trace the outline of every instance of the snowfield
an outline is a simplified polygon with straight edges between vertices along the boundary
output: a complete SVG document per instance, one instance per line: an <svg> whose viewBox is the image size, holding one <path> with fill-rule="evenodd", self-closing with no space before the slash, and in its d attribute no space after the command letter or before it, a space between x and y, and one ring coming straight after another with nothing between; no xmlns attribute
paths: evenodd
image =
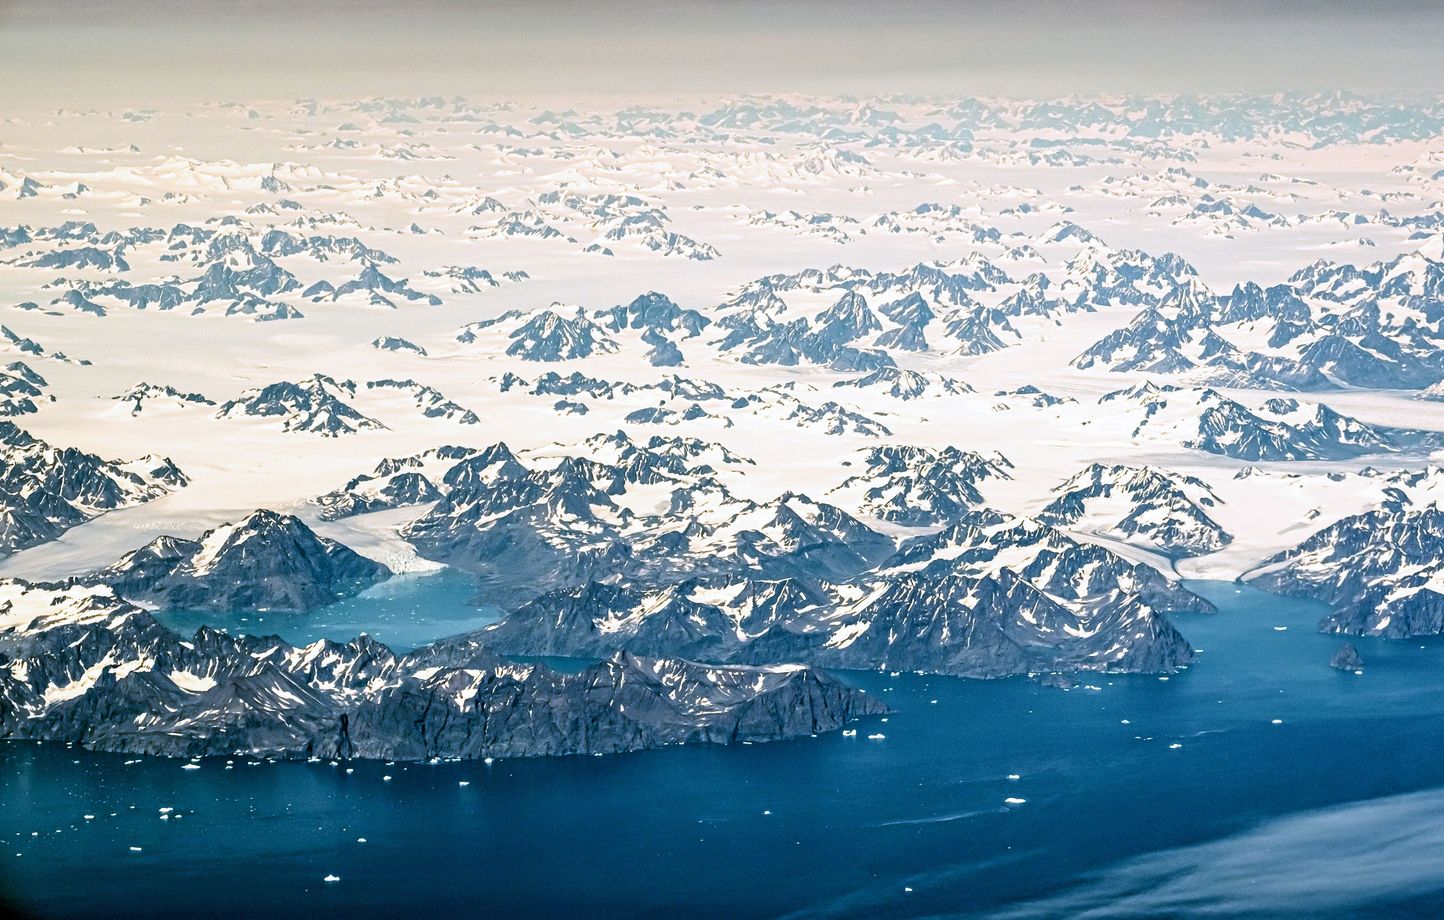
<svg viewBox="0 0 1444 920"><path fill-rule="evenodd" d="M685 558L731 559L750 577L821 577L840 595L884 572L890 551L984 511L1044 521L1064 536L1177 577L1236 578L1337 521L1389 505L1389 471L1422 469L1444 444L1444 222L1444 101L1423 97L1404 107L1323 95L1201 99L1182 118L1175 100L1106 99L1042 104L993 100L712 98L554 112L518 103L425 98L207 104L176 111L12 112L0 156L0 343L8 362L0 406L21 433L93 456L124 495L65 511L37 499L66 493L9 448L6 517L5 577L50 581L93 573L164 534L188 542L263 508L289 515L399 573L452 564L491 579L502 534L528 533L571 567L543 589L648 577L645 594L706 568ZM821 533L832 555L816 572L799 565ZM500 441L515 460L472 462ZM144 471L111 458L155 457ZM1080 594L1074 614L1103 602Z"/></svg>

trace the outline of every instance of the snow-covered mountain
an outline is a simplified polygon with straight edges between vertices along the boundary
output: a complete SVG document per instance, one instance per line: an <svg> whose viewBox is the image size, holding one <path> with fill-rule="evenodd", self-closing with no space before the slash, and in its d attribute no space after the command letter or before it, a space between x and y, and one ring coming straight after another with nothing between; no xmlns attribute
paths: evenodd
<svg viewBox="0 0 1444 920"><path fill-rule="evenodd" d="M440 499L441 493L436 483L447 469L457 461L477 454L475 449L446 444L408 457L382 459L372 472L354 476L341 487L317 497L314 502L321 507L320 517L324 520L335 520L359 514L428 503Z"/></svg>
<svg viewBox="0 0 1444 920"><path fill-rule="evenodd" d="M566 108L440 97L179 106L174 110L8 112L0 236L0 414L67 450L5 427L0 574L81 588L140 604L201 606L235 634L231 607L309 609L385 574L308 529L401 567L449 564L509 616L467 642L474 646L607 657L619 649L669 660L901 668L977 676L1074 670L1168 671L1189 663L1188 614L1207 609L1176 577L1238 577L1336 605L1328 627L1389 635L1433 630L1433 459L1444 446L1444 229L1439 100L1288 94L1043 100L753 95ZM382 722L431 693L487 691L500 672L409 681ZM198 135L232 136L243 123L245 141L223 160ZM295 512L211 529L253 507ZM110 146L56 142L73 133L128 138ZM672 674L619 664L594 679ZM307 740L264 715L254 730ZM298 700L322 692L288 671ZM321 699L316 726L333 724L339 710ZM181 534L133 551L136 534ZM177 460L105 461L154 451ZM102 623L81 617L71 639Z"/></svg>
<svg viewBox="0 0 1444 920"><path fill-rule="evenodd" d="M1249 582L1272 592L1319 600L1335 608L1320 624L1323 631L1397 638L1444 633L1444 513L1437 502L1444 496L1444 470L1431 466L1423 470L1394 473L1381 482L1384 497L1377 508L1346 517L1322 529L1290 549L1270 557L1242 577Z"/></svg>
<svg viewBox="0 0 1444 920"><path fill-rule="evenodd" d="M66 531L108 511L151 501L188 484L188 478L168 459L147 456L130 462L108 460L73 448L57 448L33 436L10 421L0 420L0 554L7 554L59 538Z"/></svg>
<svg viewBox="0 0 1444 920"><path fill-rule="evenodd" d="M863 469L849 477L829 494L851 496L849 504L880 520L912 527L950 524L986 504L978 485L991 478L1010 478L1007 471L1013 465L999 454L987 457L950 446L939 451L919 447L884 446L868 449L859 462Z"/></svg>
<svg viewBox="0 0 1444 920"><path fill-rule="evenodd" d="M350 596L392 575L388 568L314 532L296 517L261 509L236 522L211 529L194 541L165 535L121 557L111 565L81 578L83 584L109 586L124 598L166 609L187 610L304 612Z"/></svg>
<svg viewBox="0 0 1444 920"><path fill-rule="evenodd" d="M128 388L112 398L119 403L132 415L138 416L150 408L152 413L169 409L214 406L215 402L196 392L184 392L170 385L160 385L142 381Z"/></svg>
<svg viewBox="0 0 1444 920"><path fill-rule="evenodd" d="M302 382L282 381L245 392L239 397L222 404L216 416L222 418L259 417L269 419L280 418L283 431L307 432L333 437L352 434L362 430L385 428L382 423L359 412L349 402L358 392L352 380L338 380L322 374L316 374Z"/></svg>
<svg viewBox="0 0 1444 920"><path fill-rule="evenodd" d="M842 578L864 570L892 551L893 542L836 507L790 492L764 503L737 497L716 478L716 468L700 460L718 449L698 453L680 449L696 440L655 437L643 446L622 433L588 441L589 457L567 455L539 458L519 457L501 442L450 467L441 478L443 496L429 512L404 526L402 534L423 556L479 574L487 600L508 607L554 588L603 579L667 580L705 572L749 573L774 577L798 574L821 578Z"/></svg>
<svg viewBox="0 0 1444 920"><path fill-rule="evenodd" d="M529 314L512 310L495 319L470 323L456 334L457 342L470 345L486 337L503 336L509 343L505 345L505 353L525 361L548 362L564 361L590 357L594 353L617 351L618 345L602 328L585 316L582 308L573 308L570 313L558 303L552 307Z"/></svg>
<svg viewBox="0 0 1444 920"><path fill-rule="evenodd" d="M708 666L619 655L572 673L507 662L464 635L401 655L364 636L347 643L323 640L297 648L275 637L233 636L205 627L184 638L105 588L52 589L8 580L0 584L0 646L8 665L0 671L0 736L61 740L100 750L180 757L246 754L258 757L322 757L397 760L511 757L618 752L691 742L767 741L834 730L855 719L887 711L879 701L824 675L793 666L762 668Z"/></svg>
<svg viewBox="0 0 1444 920"><path fill-rule="evenodd" d="M1091 533L1139 544L1169 555L1196 555L1217 551L1233 539L1207 512L1223 501L1200 479L1150 467L1093 464L1054 489L1056 497L1037 516L1040 521L1074 531Z"/></svg>
<svg viewBox="0 0 1444 920"><path fill-rule="evenodd" d="M1194 449L1246 461L1340 460L1365 455L1411 451L1426 453L1444 446L1444 433L1366 424L1319 403L1308 403L1288 397L1269 397L1253 410L1211 388L1184 389L1170 385L1158 387L1150 383L1103 395L1098 404L1108 410L1123 412L1132 429L1132 436L1147 439L1161 439Z"/></svg>
<svg viewBox="0 0 1444 920"><path fill-rule="evenodd" d="M980 677L1058 670L1170 671L1191 661L1192 649L1158 610L1207 611L1211 607L1145 566L1131 564L1094 545L1080 543L1037 523L978 512L935 535L909 542L876 570L843 583L804 576L779 579L697 578L653 588L620 586L597 581L548 593L510 612L502 622L481 632L488 644L501 650L536 649L538 653L591 656L619 648L642 654L665 648L708 660L762 662L793 660L835 667L883 667Z"/></svg>
<svg viewBox="0 0 1444 920"><path fill-rule="evenodd" d="M894 366L882 366L871 372L851 379L835 382L834 387L855 387L861 389L875 389L899 400L911 400L930 395L943 396L963 394L973 392L972 388L963 381L942 375L932 375L920 372L900 369Z"/></svg>
<svg viewBox="0 0 1444 920"><path fill-rule="evenodd" d="M1444 381L1439 345L1444 339L1444 262L1416 252L1362 267L1319 260L1295 272L1285 283L1264 288L1252 281L1237 285L1227 296L1215 295L1196 280L1189 280L1083 352L1074 362L1077 367L1190 375L1195 382L1293 389L1329 389L1341 386L1381 388L1421 388Z"/></svg>

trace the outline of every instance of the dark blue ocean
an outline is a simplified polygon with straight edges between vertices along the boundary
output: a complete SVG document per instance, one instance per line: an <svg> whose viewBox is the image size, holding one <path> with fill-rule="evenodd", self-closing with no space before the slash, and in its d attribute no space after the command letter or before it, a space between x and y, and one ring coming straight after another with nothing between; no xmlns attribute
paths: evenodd
<svg viewBox="0 0 1444 920"><path fill-rule="evenodd" d="M1191 670L1171 677L1086 677L1070 692L1018 680L988 682L870 673L844 675L885 699L895 711L846 739L838 734L780 744L678 748L619 756L461 764L356 764L215 762L187 771L177 762L91 754L57 745L0 744L0 889L15 908L42 917L264 916L727 917L1438 917L1444 914L1444 642L1356 640L1367 665L1362 676L1336 672L1326 663L1341 641L1315 632L1320 608L1223 583L1193 585L1221 607L1218 616L1179 617L1177 625L1203 653ZM470 625L455 581L423 581L375 607L386 612L370 631L404 646ZM367 629L362 612L264 626L296 640Z"/></svg>

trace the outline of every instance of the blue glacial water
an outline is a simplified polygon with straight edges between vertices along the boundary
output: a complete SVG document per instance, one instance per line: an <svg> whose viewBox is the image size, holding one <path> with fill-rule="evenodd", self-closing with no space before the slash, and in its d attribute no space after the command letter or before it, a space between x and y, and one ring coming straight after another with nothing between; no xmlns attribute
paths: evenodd
<svg viewBox="0 0 1444 920"><path fill-rule="evenodd" d="M406 651L439 638L467 632L496 621L500 611L475 605L477 590L473 578L450 568L433 572L397 575L351 598L304 614L250 611L219 615L213 611L169 611L155 614L160 621L183 634L189 634L202 624L223 627L234 633L277 634L297 645L324 638L345 642L364 632L399 651Z"/></svg>
<svg viewBox="0 0 1444 920"><path fill-rule="evenodd" d="M1195 667L1172 677L1096 677L1067 692L1020 680L981 682L876 673L846 675L884 698L896 711L847 739L838 734L780 744L681 748L609 757L454 764L329 764L212 762L188 771L175 762L89 754L58 745L0 744L0 889L21 910L39 916L935 917L1437 917L1444 913L1444 642L1358 640L1367 670L1359 677L1326 666L1341 640L1314 631L1321 608L1223 584L1194 585L1221 606L1219 615L1179 618L1178 625L1203 652Z"/></svg>

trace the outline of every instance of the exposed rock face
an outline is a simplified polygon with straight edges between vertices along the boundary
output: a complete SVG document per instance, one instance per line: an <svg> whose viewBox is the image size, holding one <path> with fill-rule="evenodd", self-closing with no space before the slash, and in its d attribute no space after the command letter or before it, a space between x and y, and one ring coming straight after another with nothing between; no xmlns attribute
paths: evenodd
<svg viewBox="0 0 1444 920"><path fill-rule="evenodd" d="M821 673L793 666L751 668L706 666L675 659L650 659L620 654L577 673L564 674L539 665L498 665L488 672L464 668L443 669L424 679L404 680L353 714L348 741L353 756L375 758L525 756L621 752L689 742L772 741L835 730L857 718L886 711L882 703Z"/></svg>
<svg viewBox="0 0 1444 920"><path fill-rule="evenodd" d="M530 315L512 310L497 318L469 324L455 338L463 344L471 344L490 330L501 329L508 323L514 327L506 335L506 354L528 361L547 362L569 361L617 351L620 346L603 328L587 318L581 307L571 316L559 311L561 305L553 305L559 309L545 309Z"/></svg>
<svg viewBox="0 0 1444 920"><path fill-rule="evenodd" d="M110 461L74 448L57 448L31 435L10 421L0 421L0 555L53 540L69 529L107 511L152 500L188 483L187 477L169 460L152 456L129 462Z"/></svg>
<svg viewBox="0 0 1444 920"><path fill-rule="evenodd" d="M1002 308L987 308L972 297L976 292L996 290L996 283L1009 283L1008 275L987 262L955 272L922 263L902 272L879 272L840 266L767 276L753 280L719 309L716 327L725 333L715 344L724 352L736 351L745 363L793 366L809 362L842 371L868 372L897 367L896 353L929 352L977 356L1003 348L1020 336ZM821 297L837 298L827 309L800 308L800 301ZM903 390L916 388L913 380Z"/></svg>
<svg viewBox="0 0 1444 920"><path fill-rule="evenodd" d="M480 424L480 418L473 412L448 399L439 391L408 378L404 380L386 379L368 381L366 385L368 390L388 390L399 391L411 396L416 406L425 417L450 420L460 424L471 425Z"/></svg>
<svg viewBox="0 0 1444 920"><path fill-rule="evenodd" d="M973 392L972 388L962 381L948 376L900 369L894 366L884 366L859 377L834 383L834 387L855 387L861 389L876 389L900 400L912 400L931 395L948 396Z"/></svg>
<svg viewBox="0 0 1444 920"><path fill-rule="evenodd" d="M46 379L23 361L16 360L9 363L0 372L0 416L11 417L32 414L38 411L37 401L54 401L55 397L46 395L45 391L49 384Z"/></svg>
<svg viewBox="0 0 1444 920"><path fill-rule="evenodd" d="M1077 685L1076 681L1068 675L1054 672L1036 675L1035 679L1039 686L1067 691L1074 689Z"/></svg>
<svg viewBox="0 0 1444 920"><path fill-rule="evenodd" d="M432 306L439 306L442 302L439 297L414 290L407 283L406 279L392 279L383 274L374 263L368 262L356 278L336 288L331 295L331 300L337 300L351 293L369 292L374 300L379 298L389 304L389 300L382 295L389 295L413 301L419 301Z"/></svg>
<svg viewBox="0 0 1444 920"><path fill-rule="evenodd" d="M347 401L356 396L356 384L349 380L338 381L326 375L318 374L303 382L282 381L243 393L239 398L223 403L217 414L221 419L249 416L281 419L283 431L303 431L331 437L353 434L361 430L386 428L382 423L360 413Z"/></svg>
<svg viewBox="0 0 1444 920"><path fill-rule="evenodd" d="M83 583L109 585L126 598L168 609L233 611L238 610L308 611L356 593L392 575L387 567L361 556L340 543L318 536L298 518L260 509L241 521L208 530L198 541L163 536L121 558L115 564L80 579Z"/></svg>
<svg viewBox="0 0 1444 920"><path fill-rule="evenodd" d="M642 655L673 654L699 660L754 663L796 661L824 667L892 668L975 677L996 677L1053 670L1168 672L1191 662L1192 647L1158 610L1204 612L1212 607L1145 566L1130 564L1095 545L1080 543L1037 523L995 515L977 515L935 535L912 542L875 570L842 584L804 576L781 579L703 578L654 587L590 583L545 594L477 634L487 645L510 654L603 655L619 648Z"/></svg>
<svg viewBox="0 0 1444 920"><path fill-rule="evenodd" d="M321 507L321 520L336 520L355 515L436 501L443 495L434 481L453 464L478 452L473 448L445 445L404 457L383 459L372 472L355 476L339 488L319 496L313 501Z"/></svg>
<svg viewBox="0 0 1444 920"><path fill-rule="evenodd" d="M1152 467L1108 466L1095 463L1053 490L1057 496L1037 517L1056 526L1093 532L1118 539L1140 543L1168 555L1187 556L1217 551L1233 539L1205 510L1222 503L1207 484L1196 478Z"/></svg>
<svg viewBox="0 0 1444 920"><path fill-rule="evenodd" d="M991 478L1008 479L1012 464L998 453L988 457L953 447L936 450L904 445L890 445L868 449L863 457L864 471L850 477L832 491L845 494L855 491L859 509L881 520L908 526L930 526L951 524L985 503L978 485Z"/></svg>
<svg viewBox="0 0 1444 920"><path fill-rule="evenodd" d="M1253 282L1237 285L1229 295L1217 296L1190 277L1146 307L1129 324L1112 332L1083 352L1073 363L1080 368L1100 366L1115 371L1186 372L1222 383L1231 380L1261 388L1331 389L1340 385L1367 388L1416 388L1438 383L1444 370L1439 344L1441 334L1433 304L1444 283L1444 263L1416 251L1362 268L1321 260L1298 271L1285 283L1263 288ZM1278 217L1255 210L1248 218L1278 221ZM1266 342L1268 347L1255 350L1234 342Z"/></svg>
<svg viewBox="0 0 1444 920"><path fill-rule="evenodd" d="M215 406L214 402L197 392L185 392L169 385L158 385L143 381L134 385L112 399L129 407L130 414L138 416L142 414L148 405L156 405L163 408L182 408L196 406Z"/></svg>
<svg viewBox="0 0 1444 920"><path fill-rule="evenodd" d="M1188 448L1247 461L1343 460L1365 455L1436 449L1444 443L1444 435L1434 432L1368 424L1319 404L1307 404L1291 398L1277 397L1267 400L1255 411L1209 387L1186 389L1170 385L1156 386L1150 382L1103 395L1098 403L1128 413L1136 425L1132 436L1147 435L1172 440Z"/></svg>
<svg viewBox="0 0 1444 920"><path fill-rule="evenodd" d="M619 305L607 310L598 311L594 314L611 332L619 332L627 328L665 333L682 332L688 337L699 335L711 321L698 311L682 308L665 295L652 291L638 296L626 306Z"/></svg>
<svg viewBox="0 0 1444 920"><path fill-rule="evenodd" d="M1135 598L1119 598L1117 604L1087 617L1047 597L1009 571L990 577L908 575L863 589L784 582L687 583L654 591L628 591L598 584L544 595L483 632L484 642L513 654L601 654L620 647L642 654L660 654L663 649L704 660L734 662L802 661L816 666L866 669L881 667L984 678L1024 674L1052 668L1152 673L1173 671L1193 660L1190 646L1168 621ZM870 589L875 593L850 604L847 599Z"/></svg>
<svg viewBox="0 0 1444 920"><path fill-rule="evenodd" d="M234 637L204 627L187 641L105 589L55 589L0 582L7 603L0 627L0 737L68 741L96 750L183 757L240 754L264 756L399 759L509 757L622 752L679 743L777 740L833 730L853 719L886 711L882 703L825 675L799 667L720 667L619 655L572 673L504 661L469 638L446 640L402 656L365 637L344 644L323 640L298 649L275 637Z"/></svg>
<svg viewBox="0 0 1444 920"><path fill-rule="evenodd" d="M747 573L776 578L802 575L833 580L857 574L892 553L893 542L832 505L789 493L763 504L735 497L714 477L715 468L687 454L688 439L653 438L644 445L621 435L589 439L592 456L553 458L541 463L517 456L500 443L451 467L441 479L446 494L431 510L403 528L402 534L425 556L478 574L486 601L510 608L553 589L583 585L592 580L676 581L696 574ZM672 496L664 513L638 514L626 505L630 490L640 486L669 486ZM738 462L723 452L717 451L719 462Z"/></svg>
<svg viewBox="0 0 1444 920"><path fill-rule="evenodd" d="M1320 622L1322 632L1397 638L1444 633L1444 511L1433 505L1412 506L1402 499L1387 503L1383 508L1347 517L1320 531L1293 548L1268 558L1243 579L1269 592L1316 599L1336 608Z"/></svg>
<svg viewBox="0 0 1444 920"><path fill-rule="evenodd" d="M384 351L407 352L423 357L427 355L426 350L407 339L391 336L385 336L374 339L371 344L373 348Z"/></svg>
<svg viewBox="0 0 1444 920"><path fill-rule="evenodd" d="M1355 647L1350 643L1346 643L1337 650L1330 660L1330 666L1336 669L1347 671L1357 671L1363 669L1364 663L1362 658Z"/></svg>
<svg viewBox="0 0 1444 920"><path fill-rule="evenodd" d="M789 493L764 504L734 496L721 484L711 463L735 465L739 459L696 441L653 439L644 447L620 433L587 440L589 457L551 457L542 463L498 444L459 462L441 477L442 500L401 531L422 554L478 574L482 599L511 613L485 636L486 644L507 654L605 657L618 650L649 656L748 664L802 662L823 667L894 668L983 677L1057 670L1170 671L1190 662L1193 650L1161 613L1211 611L1211 606L1147 566L1132 563L1043 523L969 508L982 500L976 482L1007 477L1008 461L961 451L891 447L865 451L866 471L840 485L873 514L917 525L949 525L899 546L835 506ZM628 497L636 486L665 486L672 494L665 514L641 514L630 510Z"/></svg>

